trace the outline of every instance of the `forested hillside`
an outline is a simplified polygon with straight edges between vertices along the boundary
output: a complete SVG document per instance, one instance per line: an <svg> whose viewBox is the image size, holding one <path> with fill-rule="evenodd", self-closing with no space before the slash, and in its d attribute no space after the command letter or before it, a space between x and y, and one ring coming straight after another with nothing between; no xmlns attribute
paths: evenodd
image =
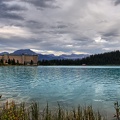
<svg viewBox="0 0 120 120"><path fill-rule="evenodd" d="M85 65L83 64L88 65L120 65L120 51L118 50L116 51L114 51L105 53L92 55L86 58L74 60L48 60L50 61L46 60L40 61L37 63L40 65Z"/></svg>

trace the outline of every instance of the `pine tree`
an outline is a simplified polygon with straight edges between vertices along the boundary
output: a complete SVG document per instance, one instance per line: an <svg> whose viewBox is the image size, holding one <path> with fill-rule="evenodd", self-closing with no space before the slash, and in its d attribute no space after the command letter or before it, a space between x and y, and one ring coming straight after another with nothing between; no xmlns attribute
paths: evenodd
<svg viewBox="0 0 120 120"><path fill-rule="evenodd" d="M33 65L33 60L31 60L30 65Z"/></svg>

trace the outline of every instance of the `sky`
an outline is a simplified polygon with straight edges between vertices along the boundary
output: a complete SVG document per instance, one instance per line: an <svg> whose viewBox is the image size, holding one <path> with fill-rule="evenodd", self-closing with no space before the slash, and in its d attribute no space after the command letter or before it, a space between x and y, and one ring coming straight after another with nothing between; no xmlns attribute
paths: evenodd
<svg viewBox="0 0 120 120"><path fill-rule="evenodd" d="M6 51L11 52L20 49L30 49L38 53L47 54L53 54L57 55L64 54L69 54L73 53L78 54L93 54L106 52L120 49L120 0L0 0L0 52Z"/></svg>

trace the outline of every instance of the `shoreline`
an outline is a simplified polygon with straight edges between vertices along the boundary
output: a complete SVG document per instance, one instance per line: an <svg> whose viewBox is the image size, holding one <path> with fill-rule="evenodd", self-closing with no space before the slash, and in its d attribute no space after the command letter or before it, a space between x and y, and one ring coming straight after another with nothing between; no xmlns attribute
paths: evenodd
<svg viewBox="0 0 120 120"><path fill-rule="evenodd" d="M35 101L28 101L26 102L17 100L16 98L16 100L11 98L9 99L10 98L2 100L2 97L0 100L0 108L3 108L4 104L5 106L8 101L8 104L11 104L13 102L18 106L19 106L23 103L25 104L26 108L29 108L33 103L37 103L40 107L40 109L38 110L43 111L46 107L48 103L50 111L55 111L58 106L58 103L61 107L62 108L68 111L69 112L73 111L75 108L77 111L79 105L81 108L82 109L86 108L91 106L95 114L98 112L100 112L101 116L108 118L106 119L104 120L116 120L114 119L115 111L114 106L113 104L113 109L109 108L111 109L108 108L106 109L102 107L96 106L93 104L89 105L91 104L84 104L84 106L82 102L82 104L75 105L74 107L74 105L72 106L66 105L56 101L56 104L55 105L49 104L51 102L47 101L46 100L46 104L42 105L42 104L41 102L37 100L38 101L33 100ZM103 120L102 118L101 120Z"/></svg>
<svg viewBox="0 0 120 120"><path fill-rule="evenodd" d="M88 105L82 106L78 105L77 107L70 107L69 109L69 105L67 109L64 105L59 104L59 102L56 102L57 106L53 107L55 108L50 107L49 102L46 102L46 106L45 104L44 108L41 109L40 106L42 105L38 102L27 102L29 103L25 102L19 102L12 100L7 101L5 102L4 100L4 104L3 102L1 107L0 105L1 110L0 110L0 114L2 111L1 111L4 107L6 110L12 109L11 108L11 106L15 105L17 109L18 106L18 108L23 104L24 104L24 108L27 109L31 109L31 106L35 104L37 104L35 105L39 108L38 111L35 112L40 112L41 110L42 114L45 109L49 109L50 112L51 110L51 114L56 114L57 110L59 110L60 108L61 112L68 112L67 113L69 115L71 116L71 112L73 112L74 115L74 111L76 115L77 113L78 115L77 110L80 109L84 117L85 112L84 114L84 110L88 110L89 112L93 112L93 116L94 114L97 118L97 114L99 118L99 114L101 117L102 118L98 120L115 120L114 115L115 115L115 111L114 109L114 113L109 111L110 112L100 109L95 109L92 105ZM71 120L73 119L68 119ZM65 114L66 114L66 113L63 113Z"/></svg>
<svg viewBox="0 0 120 120"><path fill-rule="evenodd" d="M16 63L16 65L4 64L0 64L0 66L80 66L84 67L91 66L120 66L120 65L115 64L111 64L101 65L97 64L99 65L86 65L88 64L84 65L72 65L74 64L68 65L63 65L65 64L61 65L46 65L48 64L44 65L38 65L40 64L36 65L25 65L21 64L17 65Z"/></svg>

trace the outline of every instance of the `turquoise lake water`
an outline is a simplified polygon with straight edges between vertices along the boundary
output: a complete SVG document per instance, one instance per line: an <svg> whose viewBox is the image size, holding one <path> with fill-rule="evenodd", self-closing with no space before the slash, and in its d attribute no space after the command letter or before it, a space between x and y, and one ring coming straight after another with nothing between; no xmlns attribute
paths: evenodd
<svg viewBox="0 0 120 120"><path fill-rule="evenodd" d="M28 66L5 66L1 67L0 68L0 94L2 94L3 95L1 101L3 100L13 99L17 101L24 101L28 102L33 101L38 101L41 103L41 107L46 105L47 101L51 105L57 105L57 102L65 106L74 107L78 105L78 104L85 105L92 105L96 107L94 108L101 109L111 112L111 114L114 110L114 105L113 105L116 100L120 101L120 67L114 66L38 66L34 67Z"/></svg>

